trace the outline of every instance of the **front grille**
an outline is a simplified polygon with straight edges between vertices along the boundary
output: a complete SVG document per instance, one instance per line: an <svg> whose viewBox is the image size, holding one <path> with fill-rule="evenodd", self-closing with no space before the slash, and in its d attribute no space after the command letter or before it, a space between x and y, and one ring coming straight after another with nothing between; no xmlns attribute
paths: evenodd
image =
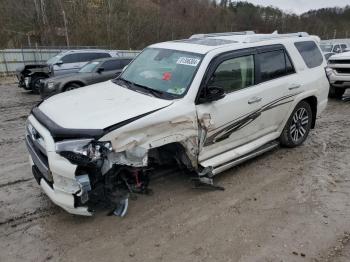
<svg viewBox="0 0 350 262"><path fill-rule="evenodd" d="M47 155L45 147L43 144L43 139L39 133L34 129L34 127L27 123L27 127L26 144L29 152L35 165L47 182L48 182L52 183L53 181L52 175L49 168L49 164Z"/></svg>
<svg viewBox="0 0 350 262"><path fill-rule="evenodd" d="M329 64L350 64L350 60L348 59L345 59L341 60L329 60Z"/></svg>
<svg viewBox="0 0 350 262"><path fill-rule="evenodd" d="M335 68L336 72L340 74L350 74L350 68Z"/></svg>

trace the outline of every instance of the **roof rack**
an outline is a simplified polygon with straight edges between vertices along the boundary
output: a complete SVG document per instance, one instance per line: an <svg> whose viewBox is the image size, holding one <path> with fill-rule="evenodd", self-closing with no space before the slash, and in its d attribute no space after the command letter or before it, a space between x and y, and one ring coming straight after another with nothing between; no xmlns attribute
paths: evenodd
<svg viewBox="0 0 350 262"><path fill-rule="evenodd" d="M256 33L253 31L243 31L239 32L232 32L214 33L200 34L196 34L192 35L189 39L198 38L202 38L226 36L243 35L253 35Z"/></svg>
<svg viewBox="0 0 350 262"><path fill-rule="evenodd" d="M276 32L275 32L271 34L260 34L249 36L241 42L250 43L262 41L276 39L282 38L301 37L308 37L309 35L308 33L304 32L291 33L283 34L279 34Z"/></svg>

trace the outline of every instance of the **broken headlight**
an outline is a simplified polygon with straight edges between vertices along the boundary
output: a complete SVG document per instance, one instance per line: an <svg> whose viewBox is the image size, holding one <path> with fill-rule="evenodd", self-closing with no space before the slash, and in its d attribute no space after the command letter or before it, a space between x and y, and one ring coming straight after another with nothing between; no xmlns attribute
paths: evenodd
<svg viewBox="0 0 350 262"><path fill-rule="evenodd" d="M67 140L60 142L56 143L56 152L67 159L74 164L88 164L89 162L97 160L103 157L108 153L112 151L112 147L111 142L107 141L103 142L101 141L97 141L90 139L81 139L77 140Z"/></svg>

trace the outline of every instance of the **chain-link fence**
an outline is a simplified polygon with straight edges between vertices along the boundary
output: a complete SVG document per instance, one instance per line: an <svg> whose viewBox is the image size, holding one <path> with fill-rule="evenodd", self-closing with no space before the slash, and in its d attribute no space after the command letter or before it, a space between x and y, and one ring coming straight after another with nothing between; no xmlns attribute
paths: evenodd
<svg viewBox="0 0 350 262"><path fill-rule="evenodd" d="M6 76L15 75L16 69L25 65L32 64L44 63L50 58L65 50L82 49L102 49L106 50L105 48L101 47L86 46L72 47L68 49L63 47L48 47L43 46L39 47L33 48L9 49L0 50L0 76ZM137 55L140 51L136 50L107 50L112 53L116 53L118 56L129 56L133 57Z"/></svg>

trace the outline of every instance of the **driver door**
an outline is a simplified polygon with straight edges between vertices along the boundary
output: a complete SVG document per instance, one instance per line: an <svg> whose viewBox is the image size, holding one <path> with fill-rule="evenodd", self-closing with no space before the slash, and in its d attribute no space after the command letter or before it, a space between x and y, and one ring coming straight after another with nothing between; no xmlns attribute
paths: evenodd
<svg viewBox="0 0 350 262"><path fill-rule="evenodd" d="M205 86L216 86L225 89L226 96L219 100L211 102L197 103L196 108L200 126L200 150L198 158L199 162L203 161L233 148L251 141L260 136L264 135L266 131L262 127L259 119L261 103L261 95L259 89L255 86L256 80L255 49L247 49L243 51L237 51L218 57L212 63L203 84ZM201 92L206 90L202 88Z"/></svg>

